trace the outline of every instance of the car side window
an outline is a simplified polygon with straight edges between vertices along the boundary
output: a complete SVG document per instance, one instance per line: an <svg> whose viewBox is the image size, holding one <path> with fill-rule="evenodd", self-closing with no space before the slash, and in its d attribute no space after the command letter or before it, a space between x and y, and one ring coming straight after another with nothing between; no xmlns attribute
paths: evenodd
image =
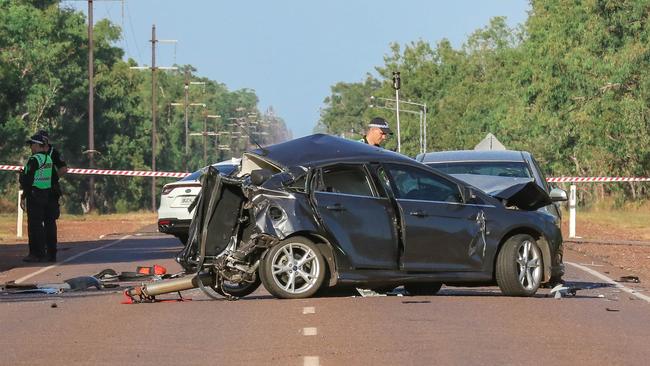
<svg viewBox="0 0 650 366"><path fill-rule="evenodd" d="M409 166L395 165L387 165L387 169L390 176L394 192L397 198L430 201L449 202L462 203L462 198L458 185L434 174L428 171Z"/></svg>
<svg viewBox="0 0 650 366"><path fill-rule="evenodd" d="M323 168L321 172L321 181L316 191L349 194L353 195L374 197L373 190L368 176L362 166L352 165L340 165L336 166Z"/></svg>

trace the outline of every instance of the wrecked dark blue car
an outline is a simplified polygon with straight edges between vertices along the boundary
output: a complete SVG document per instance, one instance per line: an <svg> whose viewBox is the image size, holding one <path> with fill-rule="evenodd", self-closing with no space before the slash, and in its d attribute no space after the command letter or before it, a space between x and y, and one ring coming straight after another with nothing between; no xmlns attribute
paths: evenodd
<svg viewBox="0 0 650 366"><path fill-rule="evenodd" d="M468 286L497 284L505 295L531 297L544 282L563 276L562 241L558 218L536 210L552 202L547 193L532 182L508 188L493 197L465 183L400 154L361 143L327 135L317 134L245 153L238 172L226 178L213 169L201 178L203 187L197 203L197 212L191 224L189 241L177 259L188 272L209 273L212 278L209 285L222 294L245 297L262 283L269 292L278 298L302 298L312 296L321 288L342 285L379 289L393 288L402 285L410 294L435 294L443 284Z"/></svg>

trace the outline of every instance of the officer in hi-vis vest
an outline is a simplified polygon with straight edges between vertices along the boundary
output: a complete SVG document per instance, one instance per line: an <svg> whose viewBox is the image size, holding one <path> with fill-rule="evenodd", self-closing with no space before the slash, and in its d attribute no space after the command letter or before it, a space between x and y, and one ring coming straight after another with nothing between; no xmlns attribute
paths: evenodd
<svg viewBox="0 0 650 366"><path fill-rule="evenodd" d="M20 183L23 194L21 201L21 206L26 207L28 217L29 255L22 260L26 262L36 262L55 261L57 257L51 257L52 249L56 254L56 248L46 248L46 235L44 223L47 214L47 210L52 188L52 179L53 163L51 158L47 153L48 147L45 140L42 135L35 134L31 138L25 142L30 145L32 155L28 160L20 176Z"/></svg>

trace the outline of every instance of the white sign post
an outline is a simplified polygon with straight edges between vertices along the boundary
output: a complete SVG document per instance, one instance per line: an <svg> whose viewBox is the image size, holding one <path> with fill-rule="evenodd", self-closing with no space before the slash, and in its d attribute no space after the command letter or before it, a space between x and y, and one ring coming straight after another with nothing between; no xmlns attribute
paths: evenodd
<svg viewBox="0 0 650 366"><path fill-rule="evenodd" d="M576 185L572 183L570 187L569 204L569 215L570 213L569 222L569 238L576 238L576 200L577 202L576 195Z"/></svg>
<svg viewBox="0 0 650 366"><path fill-rule="evenodd" d="M18 211L17 220L17 238L22 238L23 236L23 211L21 205L21 198L23 191L19 189L18 194L18 198L17 213Z"/></svg>

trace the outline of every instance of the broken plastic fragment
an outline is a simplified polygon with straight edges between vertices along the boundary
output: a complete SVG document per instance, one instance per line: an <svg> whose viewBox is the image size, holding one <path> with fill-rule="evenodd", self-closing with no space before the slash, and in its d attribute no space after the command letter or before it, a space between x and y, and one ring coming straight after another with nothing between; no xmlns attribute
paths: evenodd
<svg viewBox="0 0 650 366"><path fill-rule="evenodd" d="M621 282L636 283L640 283L638 276L635 276L629 275L627 276L623 276L618 280L615 282Z"/></svg>

